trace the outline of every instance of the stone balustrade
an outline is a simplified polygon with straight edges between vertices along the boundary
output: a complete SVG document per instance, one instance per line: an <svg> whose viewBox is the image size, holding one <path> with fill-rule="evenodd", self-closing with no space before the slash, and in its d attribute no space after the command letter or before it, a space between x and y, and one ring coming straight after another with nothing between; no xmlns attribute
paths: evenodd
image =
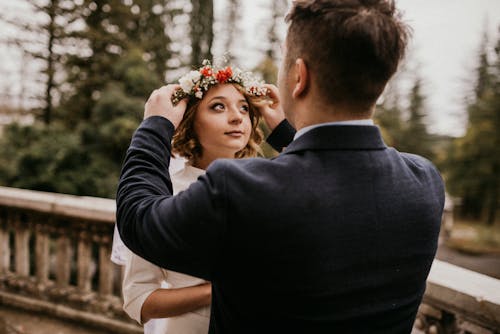
<svg viewBox="0 0 500 334"><path fill-rule="evenodd" d="M435 260L428 278L426 291L415 324L416 329L426 333L437 334L459 333L464 334L468 333L475 334L500 334L500 280L441 261Z"/></svg>
<svg viewBox="0 0 500 334"><path fill-rule="evenodd" d="M114 200L47 193L12 188L0 187L0 304L13 306L33 311L39 311L57 317L69 319L118 333L141 333L143 329L127 318L122 310L121 289L121 270L109 260L116 210ZM500 280L436 260L429 276L426 292L415 323L414 333L445 333L500 334Z"/></svg>
<svg viewBox="0 0 500 334"><path fill-rule="evenodd" d="M65 318L118 333L142 333L142 328L135 324L122 310L121 289L121 268L110 261L110 255L115 216L115 200L74 196L0 187L0 303L30 310L43 312L52 316Z"/></svg>

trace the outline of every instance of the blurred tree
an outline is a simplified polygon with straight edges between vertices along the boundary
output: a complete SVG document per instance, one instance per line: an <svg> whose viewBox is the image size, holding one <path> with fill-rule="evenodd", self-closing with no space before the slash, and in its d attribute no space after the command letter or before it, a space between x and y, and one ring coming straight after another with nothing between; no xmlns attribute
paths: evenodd
<svg viewBox="0 0 500 334"><path fill-rule="evenodd" d="M224 25L226 38L224 45L224 51L229 53L228 58L229 63L233 63L235 56L235 49L234 43L242 33L239 23L241 19L241 12L242 8L240 0L228 0L227 13L226 21Z"/></svg>
<svg viewBox="0 0 500 334"><path fill-rule="evenodd" d="M398 89L398 85L393 79L386 88L381 99L382 102L376 106L376 110L374 114L374 121L379 127L385 142L390 146L397 147L402 138L403 128L403 111L401 106L400 97Z"/></svg>
<svg viewBox="0 0 500 334"><path fill-rule="evenodd" d="M69 54L65 60L68 71L67 81L68 93L58 111L58 117L45 127L40 124L27 127L14 125L7 128L0 144L0 183L10 186L82 195L113 197L123 157L133 132L141 121L145 100L152 90L162 85L166 68L165 59L168 52L168 40L164 32L163 13L163 1L138 1L128 6L120 0L110 0L98 3L87 1L77 7L74 16L80 15L85 21L84 29L72 32L71 37L80 48L79 52Z"/></svg>
<svg viewBox="0 0 500 334"><path fill-rule="evenodd" d="M8 127L0 141L0 183L5 185L30 189L91 196L114 197L121 164L132 134L142 119L145 95L161 84L160 76L152 71L142 56L144 51L138 49L131 51L110 69L113 80L108 81L100 98L94 106L92 112L93 118L87 122L81 121L74 130L68 129L63 122L53 122L48 126L36 125L23 127L15 124Z"/></svg>
<svg viewBox="0 0 500 334"><path fill-rule="evenodd" d="M461 138L457 138L452 145L447 165L447 177L449 190L455 195L461 197L463 214L477 219L484 217L486 224L494 224L498 208L500 181L500 134L498 130L500 126L500 39L498 40L494 55L495 59L491 62L488 56L488 48L486 37L482 44L479 56L479 62L476 72L476 81L474 89L475 95L467 107L468 123L466 134Z"/></svg>
<svg viewBox="0 0 500 334"><path fill-rule="evenodd" d="M409 100L410 104L408 110L408 118L402 132L401 138L398 142L397 147L399 150L420 155L431 160L434 158L434 153L432 149L432 136L428 133L425 118L425 98L422 93L421 79L417 78L414 82L410 93Z"/></svg>
<svg viewBox="0 0 500 334"><path fill-rule="evenodd" d="M75 21L71 19L75 7L72 1L51 0L47 1L33 0L24 0L24 3L28 6L28 10L39 15L22 16L16 17L3 12L0 16L0 20L16 27L19 31L16 37L6 41L10 44L14 44L23 50L23 62L30 61L30 59L24 56L29 56L33 60L41 60L42 64L40 71L43 77L42 82L44 89L43 97L39 98L43 101L41 113L42 119L45 124L49 124L53 118L54 100L55 91L58 89L58 83L56 79L56 72L62 73L61 59L66 52L68 27Z"/></svg>
<svg viewBox="0 0 500 334"><path fill-rule="evenodd" d="M190 16L191 34L191 46L192 50L191 57L191 65L199 65L203 59L207 59L212 60L212 55L211 51L214 35L213 31L214 15L213 0L191 0L192 7Z"/></svg>
<svg viewBox="0 0 500 334"><path fill-rule="evenodd" d="M382 102L377 108L374 118L375 123L380 127L385 142L389 145L394 147L400 151L421 155L433 161L437 153L434 146L435 142L438 138L428 133L426 122L425 103L425 97L422 92L422 88L421 79L417 77L414 81L411 89L407 98L408 104L407 108L402 107L399 88L401 77L397 77L391 81L383 95ZM441 145L435 148L442 149ZM439 141L447 139L443 137Z"/></svg>
<svg viewBox="0 0 500 334"><path fill-rule="evenodd" d="M262 74L263 80L269 83L276 84L277 80L278 68L277 64L278 64L281 58L281 45L283 42L282 35L279 30L284 20L284 16L288 7L288 0L278 0L276 1L272 1L270 5L269 12L267 36L267 46L264 52L264 56L261 62L257 66L254 70Z"/></svg>
<svg viewBox="0 0 500 334"><path fill-rule="evenodd" d="M76 32L71 35L86 46L81 52L75 53L68 57L66 64L69 73L67 82L71 87L63 102L64 119L69 126L75 125L82 121L89 121L92 117L92 110L100 98L109 81L114 80L111 68L132 49L140 49L149 69L155 72L157 77L164 78L167 67L166 63L170 56L169 46L170 42L169 36L165 33L165 26L169 19L164 0L137 0L126 2L119 0L109 0L97 2L86 0L78 8L77 15L84 19L85 25L81 31Z"/></svg>
<svg viewBox="0 0 500 334"><path fill-rule="evenodd" d="M281 56L281 45L283 41L281 37L283 35L279 33L279 28L284 21L284 17L286 13L288 6L288 0L277 0L271 2L270 18L270 22L267 34L269 46L266 51L266 55L270 58L276 63L280 60Z"/></svg>

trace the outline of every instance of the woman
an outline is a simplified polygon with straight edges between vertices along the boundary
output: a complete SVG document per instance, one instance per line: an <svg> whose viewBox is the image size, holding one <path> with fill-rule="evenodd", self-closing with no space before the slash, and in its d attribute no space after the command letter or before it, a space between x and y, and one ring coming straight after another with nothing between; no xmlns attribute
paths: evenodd
<svg viewBox="0 0 500 334"><path fill-rule="evenodd" d="M198 71L192 71L179 80L181 88L172 97L173 104L188 98L187 108L182 121L177 129L172 142L173 152L187 161L180 170L172 174L172 184L174 194L184 190L201 175L212 161L221 158L240 158L256 156L262 136L258 128L259 116L258 109L266 105L265 98L267 87L256 81L250 73L228 67L221 69L215 68L206 60ZM123 286L124 310L134 319L145 326L145 333L207 333L210 313L211 287L209 283L198 278L160 268L130 252L121 244L115 230L113 261L125 265Z"/></svg>

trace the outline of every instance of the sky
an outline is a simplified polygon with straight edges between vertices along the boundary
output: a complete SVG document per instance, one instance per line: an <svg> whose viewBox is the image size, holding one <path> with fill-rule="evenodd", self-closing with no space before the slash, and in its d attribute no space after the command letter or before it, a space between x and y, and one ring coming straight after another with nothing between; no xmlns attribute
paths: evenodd
<svg viewBox="0 0 500 334"><path fill-rule="evenodd" d="M431 132L445 135L460 136L464 134L466 121L465 106L464 99L469 92L474 80L474 72L483 35L487 30L492 47L499 37L500 19L500 0L396 0L396 4L403 15L403 20L410 25L413 31L410 47L407 55L408 67L411 72L420 76L423 81L423 92L426 96L426 108L428 112L428 125ZM250 49L258 47L259 40L255 38L255 34L261 21L262 14L257 12L251 2L245 2L248 7L245 12L252 13L255 29L250 29L246 39L251 42ZM265 5L268 0L257 0L257 4ZM253 58L249 53L249 63Z"/></svg>
<svg viewBox="0 0 500 334"><path fill-rule="evenodd" d="M424 80L425 93L428 97L427 106L430 114L429 121L430 129L437 133L448 134L458 136L463 134L465 129L465 115L464 98L469 92L474 80L480 46L485 32L487 32L492 47L500 36L499 32L500 24L500 0L399 0L398 5L404 13L404 17L413 29L413 40L410 52L410 61Z"/></svg>
<svg viewBox="0 0 500 334"><path fill-rule="evenodd" d="M412 43L408 55L408 66L412 73L419 75L423 81L423 92L426 97L426 108L428 112L428 124L431 132L445 135L460 136L465 132L465 105L464 101L474 81L474 69L477 63L478 53L484 32L487 31L491 47L499 37L500 17L500 0L397 0L397 5L403 14L403 18L413 29ZM244 45L238 56L246 68L252 68L259 62L260 54L256 51L260 46L259 34L265 35L263 28L266 18L265 8L269 6L270 0L256 0L252 1L243 1L244 9L241 14L243 19ZM11 74L0 88L15 90L21 67L20 61L16 55L5 49L0 49L0 69ZM0 0L0 10L17 5L15 0ZM0 26L0 38L13 33L8 31L5 26ZM216 10L224 8L224 0L215 0Z"/></svg>

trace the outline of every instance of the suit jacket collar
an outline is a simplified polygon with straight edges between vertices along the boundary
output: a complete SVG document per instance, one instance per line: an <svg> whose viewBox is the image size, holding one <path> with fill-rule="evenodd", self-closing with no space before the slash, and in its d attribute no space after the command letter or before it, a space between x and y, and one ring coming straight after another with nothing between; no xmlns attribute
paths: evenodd
<svg viewBox="0 0 500 334"><path fill-rule="evenodd" d="M290 143L284 152L285 154L304 150L381 150L387 148L382 138L378 126L335 125L331 126L324 126L312 129Z"/></svg>

